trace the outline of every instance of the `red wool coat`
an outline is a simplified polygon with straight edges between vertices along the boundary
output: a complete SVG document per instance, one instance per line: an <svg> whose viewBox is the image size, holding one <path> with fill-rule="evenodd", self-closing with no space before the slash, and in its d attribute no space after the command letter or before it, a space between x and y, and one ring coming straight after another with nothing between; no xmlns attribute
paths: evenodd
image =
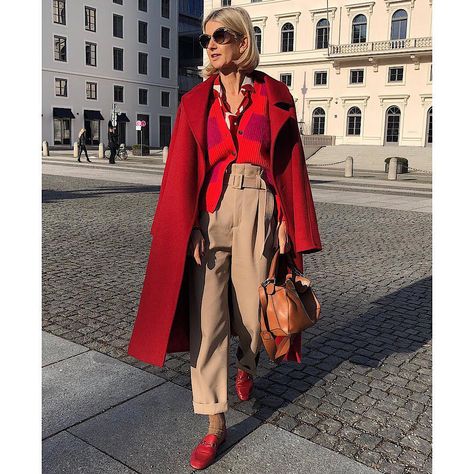
<svg viewBox="0 0 474 474"><path fill-rule="evenodd" d="M163 366L167 353L189 351L188 274L188 265L192 263L192 257L186 256L188 242L198 210L198 201L206 171L206 128L208 111L212 102L213 75L184 95L178 108L162 182L160 194L151 230L152 242L139 307L128 350L130 355L149 364ZM299 270L303 271L303 254L316 252L322 249L317 222L297 120L294 101L286 85L259 71L254 71L254 78L263 82L268 94L271 143L270 148L270 161L276 187L287 222L287 229L292 245L291 254ZM296 358L300 361L301 349L298 343Z"/></svg>

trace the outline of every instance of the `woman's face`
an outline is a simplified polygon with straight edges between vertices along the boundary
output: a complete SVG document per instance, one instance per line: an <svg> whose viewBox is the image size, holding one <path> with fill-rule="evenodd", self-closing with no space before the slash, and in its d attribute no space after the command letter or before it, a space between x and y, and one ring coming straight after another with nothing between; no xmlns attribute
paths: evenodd
<svg viewBox="0 0 474 474"><path fill-rule="evenodd" d="M217 44L212 35L206 51L211 64L217 69L223 71L231 71L236 69L235 61L239 59L248 46L248 37L237 37L231 36L230 41L224 44ZM206 24L205 33L211 36L215 30L225 26L221 22L215 21L210 21Z"/></svg>

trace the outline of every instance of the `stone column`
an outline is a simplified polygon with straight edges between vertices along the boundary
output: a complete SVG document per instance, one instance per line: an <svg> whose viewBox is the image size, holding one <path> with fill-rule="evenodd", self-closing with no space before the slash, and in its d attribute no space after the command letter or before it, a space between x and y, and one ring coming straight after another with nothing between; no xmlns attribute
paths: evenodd
<svg viewBox="0 0 474 474"><path fill-rule="evenodd" d="M99 143L98 152L98 157L103 159L104 157L104 145L103 143Z"/></svg>
<svg viewBox="0 0 474 474"><path fill-rule="evenodd" d="M166 163L168 155L168 150L169 152L168 146L164 146L166 147L163 147L162 157L163 161L163 163Z"/></svg>
<svg viewBox="0 0 474 474"><path fill-rule="evenodd" d="M79 154L79 151L78 142L74 142L74 150L73 154L74 158L78 158Z"/></svg>
<svg viewBox="0 0 474 474"><path fill-rule="evenodd" d="M397 180L397 168L398 160L396 157L392 157L389 162L388 179L389 180Z"/></svg>
<svg viewBox="0 0 474 474"><path fill-rule="evenodd" d="M44 157L49 156L49 145L47 141L46 140L42 142L42 156Z"/></svg>

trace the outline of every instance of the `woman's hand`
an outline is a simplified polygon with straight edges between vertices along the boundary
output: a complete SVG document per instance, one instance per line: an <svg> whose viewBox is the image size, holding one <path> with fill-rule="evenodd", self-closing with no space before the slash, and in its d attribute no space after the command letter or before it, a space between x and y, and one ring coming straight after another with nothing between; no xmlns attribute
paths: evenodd
<svg viewBox="0 0 474 474"><path fill-rule="evenodd" d="M278 223L277 228L275 234L273 247L276 249L278 246L280 249L280 253L283 254L287 253L289 250L291 245L288 234L286 225L286 221L281 221L283 222Z"/></svg>
<svg viewBox="0 0 474 474"><path fill-rule="evenodd" d="M188 243L187 254L189 256L193 256L197 264L201 266L201 258L205 252L205 241L201 232L199 229L193 229Z"/></svg>

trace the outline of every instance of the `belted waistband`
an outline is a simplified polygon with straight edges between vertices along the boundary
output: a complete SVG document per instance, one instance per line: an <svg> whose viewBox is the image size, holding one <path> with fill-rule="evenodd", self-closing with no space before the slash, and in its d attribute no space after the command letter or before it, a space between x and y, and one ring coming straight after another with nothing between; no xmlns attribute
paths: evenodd
<svg viewBox="0 0 474 474"><path fill-rule="evenodd" d="M228 185L236 189L241 189L248 188L259 189L258 193L257 214L258 212L257 224L256 243L260 246L259 253L262 259L267 240L271 236L270 229L271 226L265 224L265 220L267 204L267 199L274 199L273 194L270 188L262 177L263 172L263 168L258 165L254 165L249 163L234 163L226 171L224 177L224 186ZM267 193L267 189L270 192L271 196Z"/></svg>

